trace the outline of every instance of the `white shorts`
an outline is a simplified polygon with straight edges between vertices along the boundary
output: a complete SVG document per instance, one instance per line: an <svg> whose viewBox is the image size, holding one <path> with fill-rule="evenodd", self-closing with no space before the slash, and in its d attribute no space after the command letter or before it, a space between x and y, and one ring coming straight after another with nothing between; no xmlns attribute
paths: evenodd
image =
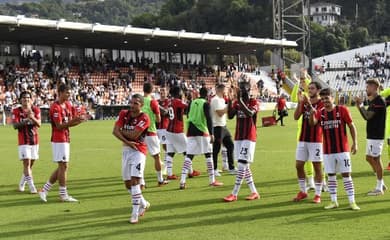
<svg viewBox="0 0 390 240"><path fill-rule="evenodd" d="M303 161L321 162L323 157L323 148L322 143L304 142L298 142L298 143L296 151L296 160Z"/></svg>
<svg viewBox="0 0 390 240"><path fill-rule="evenodd" d="M383 142L385 141L378 139L367 139L366 151L366 155L369 156L374 157L378 157L381 155L383 148Z"/></svg>
<svg viewBox="0 0 390 240"><path fill-rule="evenodd" d="M21 160L28 159L35 160L39 159L39 146L38 144L36 145L19 145L18 147L19 159Z"/></svg>
<svg viewBox="0 0 390 240"><path fill-rule="evenodd" d="M249 163L253 163L254 159L254 155L256 144L257 143L252 141L246 140L240 140L238 141L234 141L234 147L235 159L238 160L244 160L248 162Z"/></svg>
<svg viewBox="0 0 390 240"><path fill-rule="evenodd" d="M148 151L152 156L156 155L160 153L160 142L157 135L153 136L147 136L146 135L145 140L147 147Z"/></svg>
<svg viewBox="0 0 390 240"><path fill-rule="evenodd" d="M157 129L157 134L161 144L168 144L167 137L167 135L166 137L167 133L166 129Z"/></svg>
<svg viewBox="0 0 390 240"><path fill-rule="evenodd" d="M346 173L351 173L352 171L350 153L348 152L344 152L342 153L328 154L324 154L324 169L327 174Z"/></svg>
<svg viewBox="0 0 390 240"><path fill-rule="evenodd" d="M122 158L122 177L124 181L131 180L131 177L134 177L143 178L144 173L146 156L142 153L132 148L128 147L123 147Z"/></svg>
<svg viewBox="0 0 390 240"><path fill-rule="evenodd" d="M52 142L52 146L53 162L69 162L70 156L70 144L68 143L62 143Z"/></svg>
<svg viewBox="0 0 390 240"><path fill-rule="evenodd" d="M187 145L186 152L187 154L196 155L204 154L208 153L212 153L212 145L210 142L210 138L208 135L207 137L203 136L195 136L193 137L187 137Z"/></svg>
<svg viewBox="0 0 390 240"><path fill-rule="evenodd" d="M167 153L182 153L186 152L187 144L187 138L185 134L183 133L175 133L167 132L167 138L168 142L167 145Z"/></svg>

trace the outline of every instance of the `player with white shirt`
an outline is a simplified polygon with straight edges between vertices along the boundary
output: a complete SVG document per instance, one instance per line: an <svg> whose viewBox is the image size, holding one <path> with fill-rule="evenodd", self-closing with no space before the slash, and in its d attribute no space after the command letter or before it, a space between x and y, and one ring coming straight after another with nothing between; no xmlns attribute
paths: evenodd
<svg viewBox="0 0 390 240"><path fill-rule="evenodd" d="M211 111L211 115L212 119L214 136L213 151L213 160L215 173L218 177L219 174L217 170L218 158L219 153L222 145L226 147L228 161L228 169L231 174L236 174L233 157L234 149L234 144L230 133L227 127L226 127L228 107L224 98L225 89L225 85L221 84L216 86L216 95L212 98L210 103Z"/></svg>

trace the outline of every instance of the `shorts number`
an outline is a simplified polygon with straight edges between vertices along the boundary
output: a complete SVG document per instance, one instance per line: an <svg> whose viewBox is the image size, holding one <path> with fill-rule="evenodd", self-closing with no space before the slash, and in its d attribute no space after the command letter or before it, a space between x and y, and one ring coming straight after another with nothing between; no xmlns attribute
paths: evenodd
<svg viewBox="0 0 390 240"><path fill-rule="evenodd" d="M346 167L350 167L350 160L348 159L344 159L345 168Z"/></svg>
<svg viewBox="0 0 390 240"><path fill-rule="evenodd" d="M166 139L166 137L164 136L162 136L162 140L165 141Z"/></svg>
<svg viewBox="0 0 390 240"><path fill-rule="evenodd" d="M248 148L241 148L240 154L245 155L249 154L248 153Z"/></svg>
<svg viewBox="0 0 390 240"><path fill-rule="evenodd" d="M315 153L316 157L320 157L320 149L316 149L316 155Z"/></svg>
<svg viewBox="0 0 390 240"><path fill-rule="evenodd" d="M373 151L373 145L370 145L370 150L372 154Z"/></svg>
<svg viewBox="0 0 390 240"><path fill-rule="evenodd" d="M174 111L175 110L171 107L168 107L168 112L170 121L171 120L173 120L175 116Z"/></svg>
<svg viewBox="0 0 390 240"><path fill-rule="evenodd" d="M139 164L135 167L139 172L141 169L141 164Z"/></svg>

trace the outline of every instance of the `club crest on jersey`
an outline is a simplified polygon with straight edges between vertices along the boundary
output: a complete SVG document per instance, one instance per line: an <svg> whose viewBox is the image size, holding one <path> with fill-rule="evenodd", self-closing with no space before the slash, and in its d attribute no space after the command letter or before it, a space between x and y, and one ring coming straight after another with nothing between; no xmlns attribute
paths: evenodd
<svg viewBox="0 0 390 240"><path fill-rule="evenodd" d="M240 118L246 118L247 117L243 111L242 110L238 110L237 113L237 117Z"/></svg>

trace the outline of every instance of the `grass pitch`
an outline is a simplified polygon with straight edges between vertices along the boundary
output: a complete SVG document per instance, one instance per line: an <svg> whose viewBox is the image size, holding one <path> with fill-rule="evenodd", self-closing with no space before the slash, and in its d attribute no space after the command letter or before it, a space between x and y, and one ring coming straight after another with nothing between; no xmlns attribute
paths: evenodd
<svg viewBox="0 0 390 240"><path fill-rule="evenodd" d="M261 200L251 201L243 200L249 192L244 180L239 196L239 201L231 203L223 203L222 198L230 193L233 187L235 177L225 173L218 179L225 183L224 187L214 188L209 187L204 158L199 156L194 159L194 168L202 171L202 176L187 181L188 190L179 191L179 181L171 181L167 186L157 187L152 158L148 157L145 175L148 188L143 192L145 198L151 202L151 208L137 225L129 225L128 220L131 209L130 197L123 185L121 178L121 143L112 136L113 121L90 121L71 130L71 157L68 187L70 194L80 200L80 204L58 202L58 183L54 186L48 197L48 203L42 203L37 195L17 192L17 187L22 171L22 164L18 161L16 131L9 126L0 128L0 153L1 163L0 186L0 239L173 239L352 239L390 239L389 227L390 213L390 193L376 197L366 197L366 192L372 189L376 183L375 177L364 159L365 149L365 123L353 107L352 114L358 130L359 148L357 155L352 156L353 174L357 202L362 211L354 212L348 209L348 202L340 179L338 186L340 208L326 211L322 207L329 202L329 194L324 192L321 204L315 205L310 201L314 194L310 192L310 198L306 202L296 203L291 201L298 190L295 169L296 123L292 118L292 110L286 121L286 127L277 126L265 128L259 127L255 158L252 169L256 185L261 195ZM33 169L36 186L40 189L56 166L51 160L50 125L44 124L40 130L41 141L40 148L40 157ZM182 155L176 155L174 163L174 172L180 175L183 159ZM383 150L384 164L387 165L387 149ZM234 121L230 121L228 126L234 134ZM259 116L258 127L261 117L271 114L263 111ZM390 180L387 171L384 178L390 186Z"/></svg>

